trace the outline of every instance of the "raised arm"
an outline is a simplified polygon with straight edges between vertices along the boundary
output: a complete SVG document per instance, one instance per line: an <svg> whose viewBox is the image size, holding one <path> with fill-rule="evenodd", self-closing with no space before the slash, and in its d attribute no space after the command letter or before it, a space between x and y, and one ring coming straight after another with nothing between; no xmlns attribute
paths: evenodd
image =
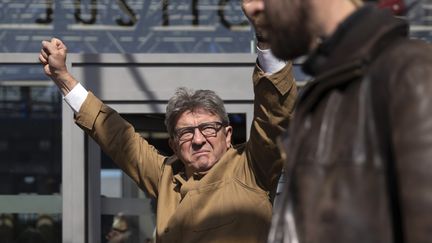
<svg viewBox="0 0 432 243"><path fill-rule="evenodd" d="M66 46L58 39L53 38L49 41L43 41L39 59L43 65L45 73L52 79L65 97L66 101L75 112L75 121L84 131L96 141L105 153L109 155L116 164L138 184L138 186L147 192L152 196L157 197L157 186L165 157L159 154L157 150L152 146L135 131L132 125L125 120L114 110L104 104L90 92L87 92L77 80L72 77L65 64L67 52Z"/></svg>
<svg viewBox="0 0 432 243"><path fill-rule="evenodd" d="M250 163L252 163L257 180L263 188L272 192L276 189L278 179L282 169L283 161L277 142L278 138L287 128L293 112L294 104L297 94L297 90L293 75L292 66L292 62L284 62L275 58L269 49L270 45L267 41L266 22L263 14L264 4L262 0L242 0L242 7L243 11L253 26L256 34L258 50L258 61L253 76L253 81L255 97L254 104L254 117L251 129L250 138L247 144L247 149Z"/></svg>
<svg viewBox="0 0 432 243"><path fill-rule="evenodd" d="M279 137L288 127L289 122L293 114L294 104L297 94L297 88L292 73L292 67L289 62L283 69L272 75L265 75L263 71L256 67L253 78L255 98L254 103L254 116L251 129L249 141L247 143L247 150L250 156L249 160L252 164L257 179L263 188L272 192L276 189L278 181L283 165L283 160L281 152L277 143Z"/></svg>

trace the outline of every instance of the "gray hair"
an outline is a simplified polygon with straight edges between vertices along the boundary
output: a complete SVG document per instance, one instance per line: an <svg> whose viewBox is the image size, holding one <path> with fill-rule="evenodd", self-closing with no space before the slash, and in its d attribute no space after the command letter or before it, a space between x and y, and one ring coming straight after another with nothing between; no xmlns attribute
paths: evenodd
<svg viewBox="0 0 432 243"><path fill-rule="evenodd" d="M189 110L193 110L197 108L202 108L220 117L222 123L229 125L229 119L225 109L224 104L222 100L214 91L210 90L198 90L194 91L185 87L177 88L173 96L169 101L166 109L165 124L169 135L172 139L174 136L175 126L180 115Z"/></svg>

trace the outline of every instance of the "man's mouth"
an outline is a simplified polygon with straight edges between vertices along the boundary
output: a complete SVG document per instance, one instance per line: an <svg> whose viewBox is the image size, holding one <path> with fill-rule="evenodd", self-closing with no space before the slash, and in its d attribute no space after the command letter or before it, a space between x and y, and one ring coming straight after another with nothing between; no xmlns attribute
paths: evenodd
<svg viewBox="0 0 432 243"><path fill-rule="evenodd" d="M256 30L255 30L257 35L262 38L266 40L268 40L269 35L269 31L268 30L270 26L268 26L268 22L267 21L264 17L265 16L260 16L260 18L257 18L256 22L255 23Z"/></svg>
<svg viewBox="0 0 432 243"><path fill-rule="evenodd" d="M210 151L204 150L199 150L201 151L196 151L191 154L196 156L197 155L201 155L206 154Z"/></svg>

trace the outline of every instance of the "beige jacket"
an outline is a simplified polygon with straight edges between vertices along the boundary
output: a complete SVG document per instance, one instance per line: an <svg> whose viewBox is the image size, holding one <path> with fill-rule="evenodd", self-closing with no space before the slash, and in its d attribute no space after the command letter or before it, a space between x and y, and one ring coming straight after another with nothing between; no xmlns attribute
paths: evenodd
<svg viewBox="0 0 432 243"><path fill-rule="evenodd" d="M139 187L157 200L157 242L265 242L270 224L272 213L271 197L276 189L279 175L283 164L278 147L275 142L277 137L285 130L291 117L297 91L292 74L292 66L289 64L280 71L267 78L257 65L253 77L255 97L253 121L249 140L245 143L229 149L206 175L195 175L187 180L183 176L184 166L175 156L165 157L159 154L157 150L138 134L130 124L119 116L117 112L105 105L90 92L76 117L76 123L95 139L104 151L136 182Z"/></svg>

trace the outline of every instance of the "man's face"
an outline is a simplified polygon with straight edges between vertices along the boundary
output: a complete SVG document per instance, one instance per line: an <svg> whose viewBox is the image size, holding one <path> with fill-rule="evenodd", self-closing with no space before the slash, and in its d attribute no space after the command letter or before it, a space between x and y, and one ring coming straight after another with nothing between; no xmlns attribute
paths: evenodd
<svg viewBox="0 0 432 243"><path fill-rule="evenodd" d="M220 124L221 120L218 116L202 108L198 108L193 110L188 110L181 114L177 122L175 130L177 135L169 142L172 148L181 161L185 164L187 173L202 172L207 171L214 166L231 145L231 140L232 128L229 126L224 126Z"/></svg>
<svg viewBox="0 0 432 243"><path fill-rule="evenodd" d="M249 20L255 29L256 35L264 38L264 33L266 26L265 18L264 13L264 4L263 0L242 0L241 6L243 11L245 15Z"/></svg>
<svg viewBox="0 0 432 243"><path fill-rule="evenodd" d="M311 0L264 0L265 4L265 16L268 23L266 36L268 37L271 47L273 53L278 57L285 60L291 60L308 53L316 38L315 34L316 26L312 18L313 14Z"/></svg>

